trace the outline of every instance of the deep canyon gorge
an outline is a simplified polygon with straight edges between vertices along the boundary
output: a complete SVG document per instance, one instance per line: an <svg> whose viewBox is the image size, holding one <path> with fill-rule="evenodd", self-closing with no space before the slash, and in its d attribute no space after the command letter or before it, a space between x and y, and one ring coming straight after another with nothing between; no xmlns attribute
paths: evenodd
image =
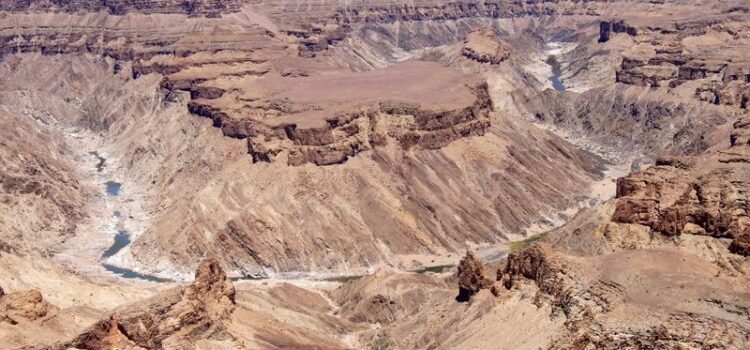
<svg viewBox="0 0 750 350"><path fill-rule="evenodd" d="M0 0L0 343L2 349L747 349L750 345L750 39L750 4L742 0L566 0L404 1L194 0L180 1Z"/></svg>

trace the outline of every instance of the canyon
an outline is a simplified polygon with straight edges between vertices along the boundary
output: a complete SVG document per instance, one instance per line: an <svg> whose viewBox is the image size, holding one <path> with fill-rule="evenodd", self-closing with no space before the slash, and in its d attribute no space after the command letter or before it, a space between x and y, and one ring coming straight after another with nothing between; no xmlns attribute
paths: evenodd
<svg viewBox="0 0 750 350"><path fill-rule="evenodd" d="M0 347L11 349L622 349L744 349L750 345L750 116L747 112L750 89L750 6L742 1L659 0L583 1L549 0L303 2L284 0L100 1L0 1L0 277Z"/></svg>

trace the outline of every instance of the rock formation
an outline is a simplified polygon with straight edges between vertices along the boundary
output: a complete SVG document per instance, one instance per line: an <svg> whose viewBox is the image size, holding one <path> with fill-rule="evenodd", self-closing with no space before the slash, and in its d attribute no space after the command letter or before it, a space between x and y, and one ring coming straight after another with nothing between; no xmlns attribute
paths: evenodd
<svg viewBox="0 0 750 350"><path fill-rule="evenodd" d="M618 33L625 33L630 36L636 36L638 33L637 29L629 25L623 20L615 20L611 21L604 21L600 22L600 27L599 42L605 42L609 41L611 36Z"/></svg>
<svg viewBox="0 0 750 350"><path fill-rule="evenodd" d="M435 1L144 1L78 1L0 1L0 225L0 278L16 289L38 288L39 292L0 293L0 348L179 349L269 348L374 349L511 348L515 349L748 348L750 241L747 192L750 157L750 123L747 118L748 91L748 7L740 0L715 2L681 1ZM499 245L539 227L551 227L569 221L529 247L509 254L492 280L479 258L469 251L453 273L416 273L416 267L445 263L467 245ZM566 91L546 90L550 67L542 60L551 53L565 68ZM631 159L655 164L616 181L617 199L608 201L612 176ZM128 229L131 243L103 261L101 252L111 243L110 230ZM173 284L124 278L131 275L189 279L198 260L205 256L191 284L169 289ZM109 198L100 185L110 180L127 182L120 198ZM90 164L91 150L108 157L104 172ZM320 276L352 274L350 282L317 281ZM268 279L232 284L226 274ZM571 210L593 205L568 221ZM371 266L392 266L367 276ZM612 165L601 157L626 163Z"/></svg>
<svg viewBox="0 0 750 350"><path fill-rule="evenodd" d="M34 321L50 315L58 309L46 301L39 290L20 291L6 294L0 288L0 322L7 322L11 324L17 324L22 321Z"/></svg>
<svg viewBox="0 0 750 350"><path fill-rule="evenodd" d="M232 340L223 323L233 311L235 302L235 288L215 259L205 258L196 270L194 282L187 286L171 289L142 302L122 307L69 342L53 348L62 349L70 347L88 349L122 348L167 349L185 349L194 348L197 339Z"/></svg>
<svg viewBox="0 0 750 350"><path fill-rule="evenodd" d="M483 289L489 289L492 285L492 281L484 275L484 267L481 261L468 249L465 256L460 262L458 266L457 273L459 293L456 297L456 301L463 302L469 301L471 297Z"/></svg>
<svg viewBox="0 0 750 350"><path fill-rule="evenodd" d="M750 97L750 87L748 80L750 73L750 63L745 59L734 56L734 52L747 50L750 44L740 33L746 31L747 13L731 9L721 14L704 15L671 23L661 23L637 28L622 21L608 22L601 22L600 42L607 42L612 33L622 32L627 33L638 46L626 52L616 73L616 80L621 83L656 87L660 86L674 88L687 84L686 89L691 89L693 98L719 105L728 105L745 108Z"/></svg>
<svg viewBox="0 0 750 350"><path fill-rule="evenodd" d="M254 162L269 162L282 158L290 165L301 165L311 163L318 165L340 164L359 153L387 144L390 138L405 150L416 146L427 149L439 149L457 139L472 136L483 135L489 124L489 113L493 110L486 85L469 76L457 75L437 65L418 62L410 62L396 65L380 72L330 74L318 77L289 77L252 79L243 89L248 96L231 97L218 95L206 97L205 93L192 94L200 97L190 102L189 107L192 112L212 119L215 126L220 127L226 136L248 140L248 149ZM397 91L387 89L394 82L402 87ZM435 100L439 91L451 94ZM327 106L315 105L315 101L327 101ZM286 90L281 90L281 86L292 86ZM432 75L436 71L443 71L437 75Z"/></svg>
<svg viewBox="0 0 750 350"><path fill-rule="evenodd" d="M510 50L506 43L503 43L493 32L480 31L476 31L469 34L464 41L462 52L463 56L481 63L499 64L510 56Z"/></svg>
<svg viewBox="0 0 750 350"><path fill-rule="evenodd" d="M201 0L179 1L175 0L167 1L137 1L125 2L113 0L97 1L86 0L78 1L62 1L34 0L32 1L16 1L0 3L0 10L17 12L24 11L60 11L71 12L86 11L90 12L105 11L113 15L122 15L129 12L154 13L182 13L193 15L218 16L222 13L238 11L243 2L236 0Z"/></svg>
<svg viewBox="0 0 750 350"><path fill-rule="evenodd" d="M565 332L551 344L550 349L582 348L615 349L623 346L672 348L686 344L697 347L701 344L722 344L728 348L739 349L747 345L749 339L746 332L747 324L737 318L723 319L721 306L704 308L700 314L687 313L680 302L670 301L668 296L659 298L658 302L664 309L660 311L641 311L641 320L622 325L616 320L626 314L634 312L629 296L642 288L665 288L651 281L662 273L670 274L669 270L663 268L653 276L654 271L645 274L646 278L637 285L617 276L618 272L591 273L595 271L610 271L609 260L592 257L582 261L578 258L556 252L545 244L536 244L520 252L511 254L504 268L498 271L507 287L525 288L518 282L531 280L539 290L534 300L537 305L549 305L566 316ZM641 253L624 253L626 257L634 266L624 268L630 270L648 269L640 260L657 252L647 252ZM732 296L724 291L717 304L730 303ZM701 286L694 286L694 293L709 293ZM697 298L693 302L706 303L705 299ZM666 260L673 258L673 252L668 252ZM700 263L689 259L689 264ZM716 332L707 332L703 329L712 329Z"/></svg>
<svg viewBox="0 0 750 350"><path fill-rule="evenodd" d="M730 147L713 152L701 157L663 158L657 160L656 165L641 173L635 173L617 180L617 205L612 217L613 221L639 224L648 226L654 230L669 235L678 235L682 233L697 235L706 235L719 238L733 238L736 242L732 244L733 251L740 253L744 252L743 241L750 230L750 208L748 204L748 189L750 185L749 159L750 153L746 143L736 141L742 138L748 126L741 120L734 123L733 140Z"/></svg>
<svg viewBox="0 0 750 350"><path fill-rule="evenodd" d="M739 235L735 238L733 240L729 246L729 250L733 253L746 256L750 256L750 234L745 233Z"/></svg>
<svg viewBox="0 0 750 350"><path fill-rule="evenodd" d="M505 266L497 271L497 281L502 283L508 289L513 288L516 284L519 278L534 280L541 290L549 294L557 295L562 293L563 290L570 287L570 282L564 280L564 268L559 261L554 259L552 256L551 248L545 244L534 244L528 248L517 252L511 253L508 257Z"/></svg>

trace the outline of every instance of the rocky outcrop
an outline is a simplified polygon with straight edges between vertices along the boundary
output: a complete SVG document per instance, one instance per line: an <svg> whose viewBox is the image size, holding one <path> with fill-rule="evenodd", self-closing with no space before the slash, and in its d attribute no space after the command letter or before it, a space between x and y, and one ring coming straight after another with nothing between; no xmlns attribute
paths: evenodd
<svg viewBox="0 0 750 350"><path fill-rule="evenodd" d="M460 262L457 269L457 273L459 293L456 297L456 301L463 302L469 301L471 297L483 289L488 289L492 287L492 281L485 276L483 263L468 249L465 256Z"/></svg>
<svg viewBox="0 0 750 350"><path fill-rule="evenodd" d="M6 294L0 288L0 323L7 322L14 325L24 321L34 321L45 317L57 311L57 308L45 300L39 290L20 291Z"/></svg>
<svg viewBox="0 0 750 350"><path fill-rule="evenodd" d="M733 240L729 246L729 250L733 253L746 256L750 256L750 234L746 233L740 235Z"/></svg>
<svg viewBox="0 0 750 350"><path fill-rule="evenodd" d="M687 313L678 313L666 317L658 324L653 324L643 327L608 327L595 323L576 330L571 336L558 340L550 349L558 350L575 348L580 349L600 349L609 350L643 348L676 349L687 348L705 348L744 349L747 345L746 329L737 323L729 322L716 318L698 316Z"/></svg>
<svg viewBox="0 0 750 350"><path fill-rule="evenodd" d="M131 348L157 349L168 348L192 349L198 339L230 340L234 337L227 331L223 323L234 310L235 298L235 288L215 259L207 258L200 263L195 275L195 282L185 287L179 287L159 294L145 301L119 308L106 319L99 322L69 342L51 349L64 349L70 347L86 349Z"/></svg>
<svg viewBox="0 0 750 350"><path fill-rule="evenodd" d="M708 344L735 349L744 348L750 339L747 334L747 324L743 320L748 311L740 305L737 318L726 318L722 305L736 299L729 293L716 289L707 292L705 286L696 286L692 291L698 295L708 295L714 293L722 295L706 305L705 300L694 296L688 297L691 303L701 304L698 312L685 312L679 301L675 303L674 298L683 298L685 294L671 295L658 300L659 309L641 309L645 306L628 300L628 295L643 293L642 288L666 291L675 286L663 283L665 276L675 277L674 268L662 266L656 267L644 262L654 262L653 254L663 254L664 261L680 260L687 266L700 263L685 258L680 254L645 250L608 258L609 251L602 256L587 257L583 259L560 252L545 243L536 243L528 248L510 255L504 267L498 270L498 278L510 290L528 290L525 282L531 282L537 291L534 301L538 306L550 305L554 316L559 310L565 318L564 331L560 332L551 344L549 349L618 349L623 347L648 348L679 348L687 344L692 347L699 347ZM637 321L628 321L624 327L620 319L628 314L639 315ZM629 280L633 274L644 277L635 282ZM684 276L695 277L695 271L685 272ZM588 239L604 239L608 238L588 236ZM647 299L648 292L640 295Z"/></svg>
<svg viewBox="0 0 750 350"><path fill-rule="evenodd" d="M505 0L492 0L483 2L461 1L456 1L445 3L438 1L427 1L403 4L397 2L380 4L376 3L367 5L354 9L339 9L334 17L339 24L367 23L385 23L436 20L456 20L464 18L475 18L479 17L492 18L511 18L525 16L582 15L592 14L592 9L576 4L565 3L557 0L545 1L526 1L522 2ZM588 1L593 4L601 1Z"/></svg>
<svg viewBox="0 0 750 350"><path fill-rule="evenodd" d="M543 243L537 243L523 250L516 252L510 254L504 266L497 270L497 281L507 289L511 289L517 286L517 284L524 280L531 280L538 286L541 291L556 298L560 298L574 286L574 282L568 274L564 260L557 258L555 254L549 246Z"/></svg>
<svg viewBox="0 0 750 350"><path fill-rule="evenodd" d="M704 234L716 237L736 237L748 230L748 211L746 193L748 182L741 173L747 169L732 168L719 170L695 171L687 171L666 166L655 166L640 174L634 174L618 180L618 205L613 216L613 221L642 224L665 234L675 235L685 231Z"/></svg>
<svg viewBox="0 0 750 350"><path fill-rule="evenodd" d="M733 147L746 146L750 146L750 117L746 116L741 118L733 124L734 128L730 135L730 145Z"/></svg>
<svg viewBox="0 0 750 350"><path fill-rule="evenodd" d="M748 146L744 138L748 125L742 118L734 124L735 128L731 135L731 147L703 157L662 158L653 166L641 173L635 173L617 180L617 205L611 220L618 222L640 224L667 235L677 235L685 233L724 238L733 238L732 251L740 253L745 251L745 237L750 231L750 210L748 194L750 187L750 175Z"/></svg>
<svg viewBox="0 0 750 350"><path fill-rule="evenodd" d="M738 106L741 108L746 109L750 100L750 84L745 80L732 80L725 83L716 81L708 82L704 83L695 90L695 97L703 101L718 105Z"/></svg>
<svg viewBox="0 0 750 350"><path fill-rule="evenodd" d="M293 90L279 94L274 86L308 84L312 90L341 89L341 95L350 94L367 75L347 72L336 75L337 87L331 88L328 81L302 77L269 78L254 83L261 86L253 89L274 91L273 95L249 102L237 98L236 103L243 106L245 113L238 115L235 101L228 103L224 98L192 100L187 106L192 113L212 119L214 126L219 127L226 136L248 140L248 151L254 162L272 162L278 159L285 160L288 165L297 166L311 163L319 166L340 164L362 152L394 142L405 150L416 147L424 149L439 149L458 139L483 135L490 125L489 116L493 108L487 84L467 75L465 81L448 71L450 82L440 82L447 89L460 92L459 96L426 102L418 92L411 98L413 81L404 82L402 97L393 98L390 91L380 91L376 83L367 88L370 94L343 99L337 93L327 93L323 97L331 106L311 105L306 95L311 92ZM392 76L394 80L402 79L398 71L407 76L421 73L426 65L442 71L446 68L429 63L409 62L390 67L383 75ZM442 102L453 100L459 103L448 105ZM294 122L273 122L291 118ZM372 71L373 79L382 80Z"/></svg>
<svg viewBox="0 0 750 350"><path fill-rule="evenodd" d="M132 1L104 0L105 1L83 0L57 1L42 0L0 2L0 10L17 12L28 11L53 11L76 12L82 11L93 12L105 11L113 15L122 15L129 12L150 13L176 13L192 15L218 16L222 13L237 12L243 3L237 0L192 0L182 1L178 0L158 1L146 1L142 0Z"/></svg>
<svg viewBox="0 0 750 350"><path fill-rule="evenodd" d="M508 46L499 39L494 33L485 31L476 31L468 34L463 44L462 55L472 60L482 63L498 64L509 58L510 54L510 50Z"/></svg>
<svg viewBox="0 0 750 350"><path fill-rule="evenodd" d="M621 69L616 72L616 81L627 84L649 86L653 87L666 86L670 84L678 75L678 71L676 67L668 65L650 66L645 66L635 67L628 69Z"/></svg>
<svg viewBox="0 0 750 350"><path fill-rule="evenodd" d="M618 33L625 33L631 36L635 36L639 33L636 28L628 24L623 20L613 20L609 21L604 21L600 22L599 39L597 40L601 43L609 41L612 35Z"/></svg>
<svg viewBox="0 0 750 350"><path fill-rule="evenodd" d="M643 86L676 88L688 82L699 81L692 88L694 98L710 103L746 108L750 95L750 63L742 59L733 58L733 52L748 50L748 41L741 39L748 28L740 23L747 20L747 15L727 14L702 17L698 14L694 18L667 24L640 25L636 28L621 21L609 22L601 22L599 43L606 43L614 32L628 33L636 45L624 54L621 63L616 72L616 81L620 83Z"/></svg>

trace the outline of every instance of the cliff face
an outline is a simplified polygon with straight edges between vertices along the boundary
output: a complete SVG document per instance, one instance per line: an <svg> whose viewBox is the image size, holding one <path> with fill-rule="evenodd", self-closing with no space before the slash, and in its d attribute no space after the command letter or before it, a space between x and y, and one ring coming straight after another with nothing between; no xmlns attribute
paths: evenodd
<svg viewBox="0 0 750 350"><path fill-rule="evenodd" d="M625 33L631 36L635 36L639 33L636 28L629 25L623 20L616 20L612 21L604 21L600 22L599 39L597 40L601 43L609 41L612 35L618 33Z"/></svg>
<svg viewBox="0 0 750 350"><path fill-rule="evenodd" d="M529 105L529 111L537 121L552 124L569 132L576 137L602 146L614 154L625 151L639 153L654 158L664 153L680 155L701 153L713 145L714 141L711 135L717 126L733 122L742 111L733 107L717 106L686 98L679 97L659 91L644 90L640 87L632 87L625 89L610 86L588 90L582 93L561 95L549 90L531 99L519 97L519 102Z"/></svg>
<svg viewBox="0 0 750 350"><path fill-rule="evenodd" d="M486 83L465 87L447 85L463 83L459 81L452 81L436 88L463 89L471 95L464 105L434 108L423 103L409 101L408 87L404 87L402 96L396 101L377 101L389 96L378 97L378 88L372 85L367 97L361 100L349 99L342 105L327 109L316 107L312 110L305 107L304 96L299 102L283 96L270 96L267 101L254 102L254 118L232 116L227 105L212 106L214 99L201 99L190 102L189 107L192 112L212 119L215 126L220 127L226 136L248 140L248 150L254 162L269 162L285 158L288 165L302 165L308 163L319 165L340 164L359 153L394 142L402 149L407 150L416 147L424 149L439 149L460 138L483 135L490 124L489 114L493 110ZM356 82L369 77L353 75L342 79L350 80L342 89L356 89ZM279 122L268 125L269 115L281 120L296 119L302 122ZM285 99L283 110L273 103L281 98ZM296 85L310 80L302 78L298 84L292 79L283 83ZM393 68L395 75L403 69ZM312 86L312 90L323 88Z"/></svg>
<svg viewBox="0 0 750 350"><path fill-rule="evenodd" d="M618 180L617 193L618 200L616 209L612 217L614 221L647 225L655 231L670 235L678 235L683 233L733 239L733 250L738 253L744 253L744 242L750 231L750 208L748 202L750 151L744 136L737 136L747 134L747 121L743 118L734 123L731 146L700 157L666 158L658 159L655 166L649 168L642 173L636 173Z"/></svg>
<svg viewBox="0 0 750 350"><path fill-rule="evenodd" d="M627 84L655 87L668 87L675 90L688 89L695 99L719 105L727 105L745 108L750 97L750 62L745 58L736 56L735 52L746 51L750 46L745 34L750 30L747 26L748 13L738 8L733 8L718 14L697 15L688 19L678 20L674 23L663 23L644 25L637 28L623 21L601 22L600 42L607 42L614 33L626 33L637 46L627 51L616 74L616 81Z"/></svg>
<svg viewBox="0 0 750 350"><path fill-rule="evenodd" d="M6 1L0 2L0 10L16 12L29 11L41 12L46 11L83 12L94 12L103 11L113 15L122 15L130 12L147 13L175 13L193 15L199 15L211 17L218 16L223 13L236 12L242 6L242 1L236 0L197 0L179 1L175 0L167 1L136 1L106 0L102 1L94 0L72 0L62 1L40 0L32 0L28 1Z"/></svg>
<svg viewBox="0 0 750 350"><path fill-rule="evenodd" d="M520 1L504 0L495 0L479 2L459 1L444 3L427 0L423 0L407 4L391 3L382 4L374 3L351 9L340 9L335 16L337 22L346 24L376 22L415 21L444 20L453 20L471 17L506 18L525 16L579 15L596 14L595 9L599 4L607 1L585 1L587 6L582 6L583 2L575 1L545 0Z"/></svg>

